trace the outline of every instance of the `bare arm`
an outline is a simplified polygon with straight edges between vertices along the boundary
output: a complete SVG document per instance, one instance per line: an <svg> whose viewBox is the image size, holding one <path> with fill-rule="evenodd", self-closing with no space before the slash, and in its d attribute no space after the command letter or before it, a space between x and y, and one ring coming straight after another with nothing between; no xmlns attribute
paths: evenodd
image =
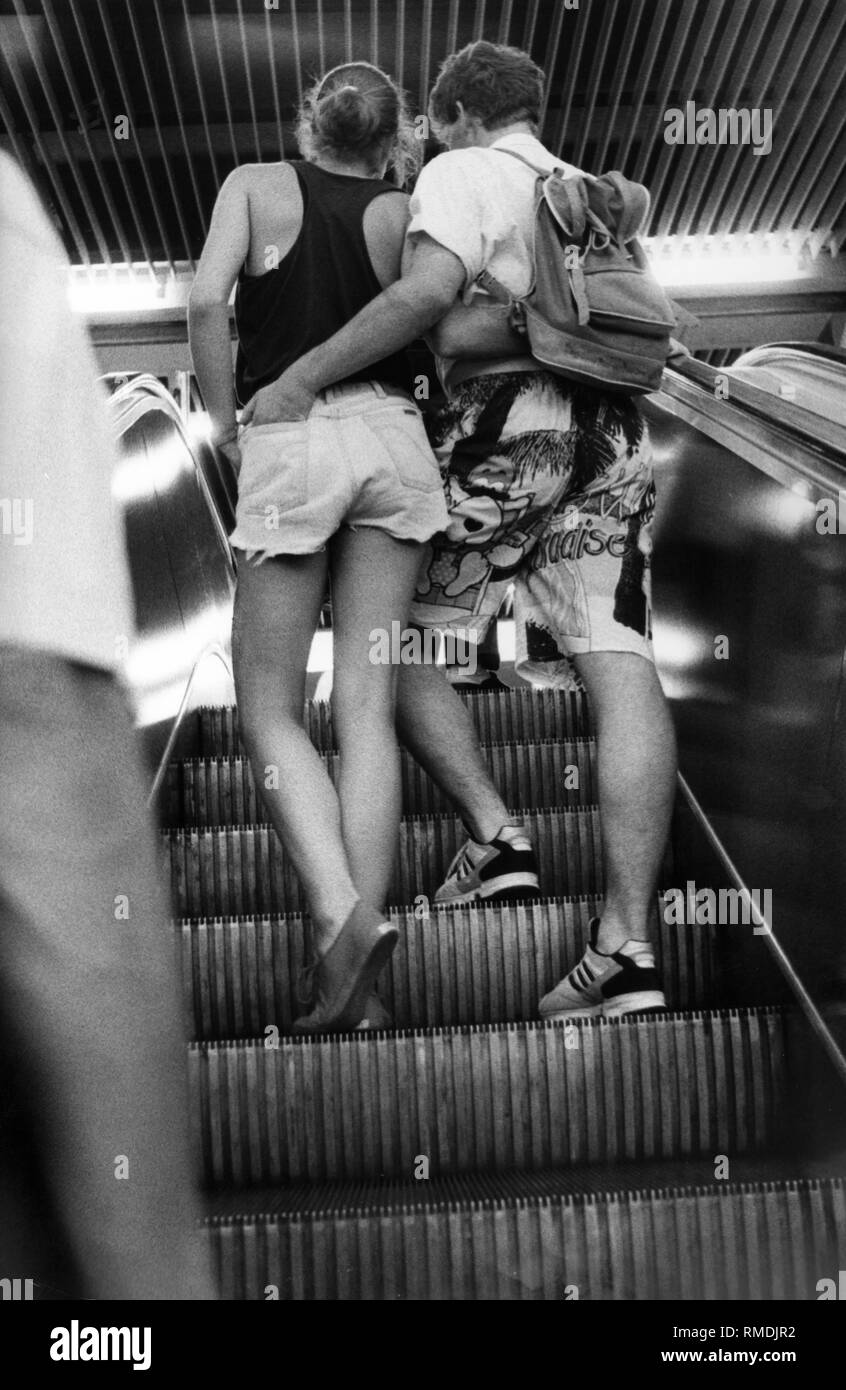
<svg viewBox="0 0 846 1390"><path fill-rule="evenodd" d="M249 250L250 232L249 208L246 182L243 170L235 170L224 183L215 205L210 229L189 298L188 313L189 340L196 374L211 420L214 437L220 441L234 440L237 430L229 315L229 297Z"/></svg>
<svg viewBox="0 0 846 1390"><path fill-rule="evenodd" d="M429 237L418 237L407 273L373 300L334 336L305 355L275 382L259 391L247 407L243 419L259 424L306 417L318 391L407 346L434 325L454 302L465 281L465 270L459 258Z"/></svg>
<svg viewBox="0 0 846 1390"><path fill-rule="evenodd" d="M468 306L457 300L446 314L426 335L427 342L437 356L449 358L493 358L527 354L526 338L511 327L509 307L490 300L478 299Z"/></svg>

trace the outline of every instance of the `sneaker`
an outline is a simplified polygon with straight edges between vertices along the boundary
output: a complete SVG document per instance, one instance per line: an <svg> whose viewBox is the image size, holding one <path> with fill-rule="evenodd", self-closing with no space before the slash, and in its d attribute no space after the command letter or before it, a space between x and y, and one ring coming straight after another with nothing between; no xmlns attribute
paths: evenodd
<svg viewBox="0 0 846 1390"><path fill-rule="evenodd" d="M541 1018L547 1020L576 1015L613 1018L636 1012L651 1012L666 1010L666 1001L655 965L653 948L650 943L633 939L626 941L617 952L607 954L597 950L596 943L600 919L595 917L590 924L590 941L581 960L557 986L540 1001L539 1010Z"/></svg>
<svg viewBox="0 0 846 1390"><path fill-rule="evenodd" d="M532 845L522 825L504 825L495 839L485 844L469 839L461 848L449 867L446 879L435 895L435 903L458 904L490 899L506 901L540 896L536 856Z"/></svg>
<svg viewBox="0 0 846 1390"><path fill-rule="evenodd" d="M379 913L359 902L350 914L330 948L315 960L306 972L312 1007L311 1012L295 1021L293 1027L296 1032L311 1033L353 1030L363 1019L376 979L399 941L397 927L383 919Z"/></svg>

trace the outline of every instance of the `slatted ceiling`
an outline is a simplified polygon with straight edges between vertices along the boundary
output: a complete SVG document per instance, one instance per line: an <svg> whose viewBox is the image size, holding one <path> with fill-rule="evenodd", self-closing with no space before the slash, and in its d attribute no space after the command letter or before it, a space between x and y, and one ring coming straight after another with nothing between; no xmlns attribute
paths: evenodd
<svg viewBox="0 0 846 1390"><path fill-rule="evenodd" d="M248 0L0 0L0 140L29 169L61 227L70 256L78 264L146 261L149 267L192 263L201 249L216 191L234 163L293 154L292 119L305 81L339 62L362 56L392 68L420 111L445 54L479 35L527 47L548 72L544 138L562 156L587 168L618 166L651 187L651 235L798 230L839 246L846 235L843 138L846 7L842 0L601 0L572 11L560 0L421 0L280 0L276 11ZM690 100L709 107L770 107L774 113L774 149L768 157L756 157L748 147L668 146L663 139L665 110ZM129 140L115 141L112 124L119 113L130 118Z"/></svg>
<svg viewBox="0 0 846 1390"><path fill-rule="evenodd" d="M794 17L785 11L778 19L775 32L759 64L752 71L753 81L757 72L760 78L753 106L766 107L766 93L773 90L779 78L783 83L785 73L793 70L790 54ZM713 176L701 214L689 203L680 228L681 235L689 234L694 216L703 230L714 226L720 206L725 202L727 192L743 152L743 147L738 146L727 153L728 179ZM737 106L741 103L739 97L728 105ZM752 67L751 56L749 62Z"/></svg>
<svg viewBox="0 0 846 1390"><path fill-rule="evenodd" d="M699 56L691 76L691 88L698 90L711 71L707 63L711 42L715 35L721 36L715 62L716 72L727 72L728 54L736 53L736 65L731 72L732 83L725 100L720 99L719 105L731 109L742 106L741 99L760 44L761 33L743 27L742 16L725 8L718 17L716 10L707 45L703 42L696 45ZM680 235L690 235L701 223L698 214L696 195L711 181L726 187L724 167L736 154L736 149L719 150L720 160L715 160L710 149L703 152L700 146L686 146L682 152L671 145L666 149L682 159L682 166L676 173L673 197L660 209L665 225ZM701 165L695 189L690 187L690 177L697 162ZM764 105L764 101L754 101L750 100L750 106ZM766 96L766 86L759 93ZM748 159L750 151L743 150Z"/></svg>
<svg viewBox="0 0 846 1390"><path fill-rule="evenodd" d="M661 30L651 38L655 53L665 55L658 78L654 109L660 113L673 104L673 95L679 84L682 58L694 24L693 12L668 5L664 11ZM664 232L665 228L661 223L657 199L664 180L672 168L670 148L662 139L654 141L652 149L646 150L642 138L633 152L631 143L627 146L625 159L617 161L624 170L642 181L648 178L652 196L651 227L656 235ZM703 28L714 21L714 10L702 15ZM629 139L634 140L638 130L632 125ZM657 171L650 168L657 156L659 162ZM638 125L641 116L638 110Z"/></svg>
<svg viewBox="0 0 846 1390"><path fill-rule="evenodd" d="M176 258L175 245L158 195L157 182L153 175L142 145L137 138L139 123L130 92L130 81L121 56L121 49L109 12L102 0L96 0L97 14L108 44L109 54L118 84L121 103L121 111L129 117L130 129L137 148L140 167L164 253L164 259L172 272L176 272ZM143 72L143 55L138 53L138 69ZM160 129L153 121L153 128L161 141ZM181 220L181 212L177 201L177 210ZM187 259L194 261L189 250Z"/></svg>
<svg viewBox="0 0 846 1390"><path fill-rule="evenodd" d="M695 145L671 145L664 142L664 146L655 176L650 181L657 224L655 228L656 234L671 234L677 231L681 201L694 195L712 167L725 156L724 148ZM707 43L696 44L692 65L685 64L684 71L690 78L688 91L676 97L678 78L674 84L676 88L665 105L684 108L685 99L692 99L699 86L700 79L706 72L710 89L708 106L716 107L723 104L718 98L729 57L744 34L744 15L740 6L730 3L724 6L718 17L715 11L704 19L705 27L710 29ZM717 37L717 50L708 66L705 61L710 55L711 39Z"/></svg>
<svg viewBox="0 0 846 1390"><path fill-rule="evenodd" d="M797 174L810 158L821 122L828 113L842 133L844 97L842 83L846 42L846 7L838 6L829 16L825 26L818 31L808 57L793 73L783 115L786 130L777 125L779 162L770 165L770 157L754 162L769 165L759 173L760 194L753 185L745 190L737 218L739 226L765 229L775 225L790 226L794 224L781 220L781 212L786 192ZM828 227L836 229L839 222L842 236L844 216L842 206ZM827 99L825 88L828 82L832 87L831 106ZM823 165L824 187L829 186ZM837 85L840 90L839 98L834 98Z"/></svg>
<svg viewBox="0 0 846 1390"><path fill-rule="evenodd" d="M103 176L101 164L95 153L87 126L87 122L79 87L60 28L56 20L53 0L44 0L44 17L71 100L77 125L82 137L88 159L102 197L106 214L106 225L112 228L121 260L125 263L131 259L131 251L123 222L112 197L108 183ZM110 265L111 256L95 214L93 218L98 240L104 247L103 262Z"/></svg>
<svg viewBox="0 0 846 1390"><path fill-rule="evenodd" d="M184 155L198 212L205 234L208 229L208 211L203 204L196 175L193 156L190 149L186 133L186 123L165 30L162 15L160 0L152 0L156 16L157 28L169 84L170 93L172 97Z"/></svg>
<svg viewBox="0 0 846 1390"><path fill-rule="evenodd" d="M662 40L670 15L671 0L653 0L653 40L651 44L644 43L642 34L639 42L633 45L633 50L637 49L639 60L638 69L631 87L631 106L626 109L626 120L622 124L621 138L616 150L613 162L624 170L630 168L630 152L640 120L647 93L651 89L653 72L662 60L664 51Z"/></svg>
<svg viewBox="0 0 846 1390"><path fill-rule="evenodd" d="M617 82L610 87L610 99L601 130L601 138L595 161L596 168L601 169L608 167L608 155L610 139L617 124L622 92L626 89L630 67L634 61L636 54L635 43L638 30L642 22L645 0L631 0L620 52L623 66L620 70Z"/></svg>

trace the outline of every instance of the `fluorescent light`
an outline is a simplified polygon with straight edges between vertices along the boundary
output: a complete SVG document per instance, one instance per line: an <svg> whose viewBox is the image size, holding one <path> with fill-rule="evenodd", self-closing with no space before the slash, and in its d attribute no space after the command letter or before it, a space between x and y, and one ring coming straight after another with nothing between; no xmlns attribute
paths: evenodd
<svg viewBox="0 0 846 1390"><path fill-rule="evenodd" d="M178 263L176 276L165 263L152 267L142 264L72 266L68 284L68 297L73 310L84 315L107 314L114 320L122 315L165 308L184 307L193 277L189 266Z"/></svg>
<svg viewBox="0 0 846 1390"><path fill-rule="evenodd" d="M803 265L801 249L794 238L738 235L718 238L680 237L644 240L644 247L656 276L663 285L673 288L784 282L807 278L809 274Z"/></svg>

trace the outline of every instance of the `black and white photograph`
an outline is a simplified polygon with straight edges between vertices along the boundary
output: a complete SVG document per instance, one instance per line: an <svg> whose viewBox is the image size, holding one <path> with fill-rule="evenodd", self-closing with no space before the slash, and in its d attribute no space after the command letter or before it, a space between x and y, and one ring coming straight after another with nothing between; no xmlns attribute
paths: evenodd
<svg viewBox="0 0 846 1390"><path fill-rule="evenodd" d="M846 1294L846 0L0 0L0 1303L49 1303L21 1354L50 1373L167 1369L164 1303L212 1303L195 1326L233 1328L242 1303L557 1302L557 1373L654 1370L666 1363L802 1364L828 1303ZM266 1311L261 1336L291 1336L289 1313ZM2 1325L21 1330L35 1311L5 1309Z"/></svg>

